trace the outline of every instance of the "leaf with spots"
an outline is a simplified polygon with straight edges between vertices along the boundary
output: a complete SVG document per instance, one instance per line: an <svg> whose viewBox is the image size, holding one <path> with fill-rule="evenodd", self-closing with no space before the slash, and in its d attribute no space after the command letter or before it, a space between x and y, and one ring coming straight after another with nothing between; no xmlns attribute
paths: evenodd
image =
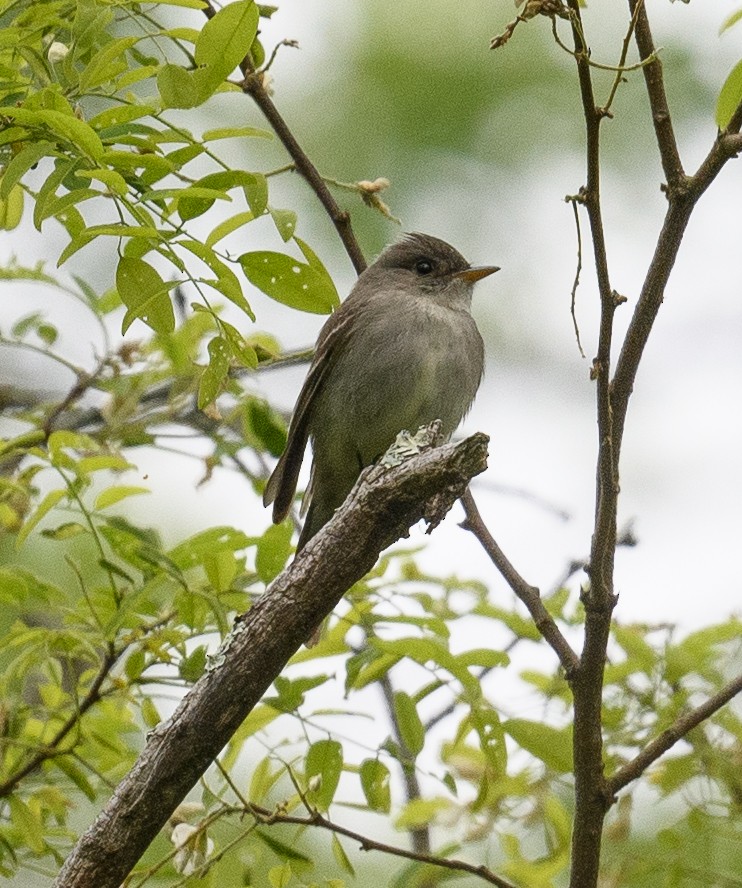
<svg viewBox="0 0 742 888"><path fill-rule="evenodd" d="M301 311L323 314L329 314L339 303L338 295L330 276L323 268L321 272L316 265L304 263L284 254L268 251L256 251L243 254L239 259L247 280L271 298L281 303Z"/></svg>

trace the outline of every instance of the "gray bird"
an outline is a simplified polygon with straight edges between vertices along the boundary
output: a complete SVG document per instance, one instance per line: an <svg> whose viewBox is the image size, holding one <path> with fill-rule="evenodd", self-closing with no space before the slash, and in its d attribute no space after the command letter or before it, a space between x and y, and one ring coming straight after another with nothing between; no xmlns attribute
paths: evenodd
<svg viewBox="0 0 742 888"><path fill-rule="evenodd" d="M293 500L308 438L312 442L313 458L310 482L303 501L307 516L297 544L297 552L331 519L335 510L344 502L363 468L372 464L389 448L402 429L414 432L421 426L441 419L443 434L449 438L471 406L484 372L483 341L470 312L474 283L500 269L493 266L472 267L458 251L442 240L413 232L385 249L373 264L362 273L345 302L327 320L318 337L315 354L291 419L286 447L264 490L264 505L273 504L273 521L279 523L287 516Z"/></svg>

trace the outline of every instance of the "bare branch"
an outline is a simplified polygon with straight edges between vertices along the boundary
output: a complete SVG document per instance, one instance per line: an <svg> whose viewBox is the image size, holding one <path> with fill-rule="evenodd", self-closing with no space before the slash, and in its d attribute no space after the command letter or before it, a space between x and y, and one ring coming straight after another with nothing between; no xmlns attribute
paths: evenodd
<svg viewBox="0 0 742 888"><path fill-rule="evenodd" d="M600 192L600 125L606 113L596 106L589 60L589 47L584 33L579 0L568 0L586 134L586 186L581 191L589 220L601 309L597 353L591 368L591 378L596 381L596 406L598 433L598 455L596 477L595 517L589 564L586 569L591 581L581 597L585 610L585 637L579 669L574 672L571 683L574 702L573 754L575 782L575 809L572 839L572 867L570 875L570 888L596 885L598 880L603 820L610 804L604 787L602 734L601 730L603 677L612 612L615 602L613 588L619 482L610 386L610 367L614 317L617 301L610 283Z"/></svg>
<svg viewBox="0 0 742 888"><path fill-rule="evenodd" d="M362 851L376 851L437 867L471 874L477 876L485 882L500 888L515 888L512 884L494 873L485 866L472 864L463 861L410 850L371 839L364 835L332 822L317 811L306 817L279 814L258 806L250 805L247 810L263 824L279 823L294 824L302 826L315 826L346 837L358 842Z"/></svg>
<svg viewBox="0 0 742 888"><path fill-rule="evenodd" d="M739 675L701 705L678 718L672 726L664 731L647 745L634 759L619 769L608 781L608 789L613 795L642 775L646 769L692 730L715 713L742 691L742 675Z"/></svg>
<svg viewBox="0 0 742 888"><path fill-rule="evenodd" d="M668 191L668 208L658 242L622 346L611 387L617 458L621 443L628 405L644 349L665 296L665 290L689 220L697 202L717 177L726 163L742 149L742 141L738 138L742 122L742 103L740 103L727 128L718 135L708 154L694 175L685 178L683 187Z"/></svg>
<svg viewBox="0 0 742 888"><path fill-rule="evenodd" d="M460 443L430 449L391 469L379 464L364 471L344 505L248 612L237 618L233 628L205 672L169 719L150 733L146 747L95 822L81 838L56 879L57 888L117 888L179 803L208 767L308 635L324 619L346 591L372 568L380 551L404 535L415 522L430 515L430 502L433 498L438 509L447 508L462 495L472 477L485 470L488 437L478 433Z"/></svg>
<svg viewBox="0 0 742 888"><path fill-rule="evenodd" d="M245 79L241 85L244 92L250 95L263 113L294 163L296 171L300 173L307 182L326 210L357 273L361 273L366 267L367 263L353 231L349 214L340 208L319 172L301 147L272 100L264 85L262 74L256 71L248 55L239 66ZM210 19L217 13L210 1L206 0L205 15Z"/></svg>
<svg viewBox="0 0 742 888"><path fill-rule="evenodd" d="M582 238L578 207L578 203L582 203L582 199L580 195L566 196L565 201L571 203L574 215L577 241L577 258L575 275L571 292L571 298L570 311L572 319L579 352L582 358L586 357L582 346L579 327L576 315L576 296L579 285L582 268Z"/></svg>
<svg viewBox="0 0 742 888"><path fill-rule="evenodd" d="M461 526L474 534L510 587L527 608L542 635L556 653L569 679L579 669L580 661L542 602L538 588L528 584L512 565L490 533L483 520L469 488L461 499L467 517Z"/></svg>
<svg viewBox="0 0 742 888"><path fill-rule="evenodd" d="M651 109L653 123L661 160L669 191L681 186L685 178L685 174L677 145L665 91L661 60L657 56L645 6L645 0L629 0L629 8L636 23L635 30L635 37L641 60L649 62L642 67Z"/></svg>

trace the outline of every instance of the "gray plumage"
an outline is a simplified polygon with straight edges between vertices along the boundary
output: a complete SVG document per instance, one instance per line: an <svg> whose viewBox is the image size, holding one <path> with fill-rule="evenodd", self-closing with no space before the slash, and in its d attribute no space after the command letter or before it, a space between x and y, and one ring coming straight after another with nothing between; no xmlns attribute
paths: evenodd
<svg viewBox="0 0 742 888"><path fill-rule="evenodd" d="M462 255L447 243L428 235L410 234L385 249L374 263L362 273L347 299L324 324L317 342L315 356L299 396L290 426L286 448L265 488L264 504L273 503L273 520L277 523L285 518L292 504L308 438L312 441L313 461L310 484L305 495L306 520L296 548L301 549L329 520L348 495L362 469L379 459L403 428L415 432L418 427L440 418L444 435L451 435L471 406L484 372L483 341L470 312L474 281L496 271L495 267L472 268Z"/></svg>

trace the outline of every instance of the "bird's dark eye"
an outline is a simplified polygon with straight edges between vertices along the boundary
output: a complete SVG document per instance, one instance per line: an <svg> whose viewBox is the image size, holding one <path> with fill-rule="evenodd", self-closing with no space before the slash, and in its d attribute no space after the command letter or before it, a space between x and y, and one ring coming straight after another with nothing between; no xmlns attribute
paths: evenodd
<svg viewBox="0 0 742 888"><path fill-rule="evenodd" d="M433 270L433 264L430 260L424 259L419 259L415 264L415 268L416 272L420 275L426 275L430 274Z"/></svg>

